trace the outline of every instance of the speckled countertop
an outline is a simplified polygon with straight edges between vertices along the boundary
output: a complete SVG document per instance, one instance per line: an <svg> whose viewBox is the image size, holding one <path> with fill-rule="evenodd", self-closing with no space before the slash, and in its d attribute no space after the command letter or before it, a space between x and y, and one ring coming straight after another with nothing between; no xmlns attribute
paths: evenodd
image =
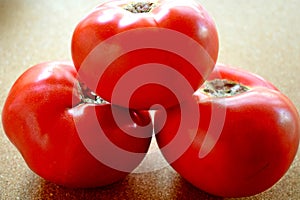
<svg viewBox="0 0 300 200"><path fill-rule="evenodd" d="M279 0L201 0L202 3L214 18L218 27L220 39L220 52L218 61L247 69L259 74L272 82L295 103L296 107L300 111L300 93L299 89L300 81L300 13L300 1L296 0L283 1ZM48 1L44 0L0 0L0 112L9 90L16 78L30 66L41 62L55 60L70 59L70 39L74 28L77 23L84 15L98 4L101 0L67 0L63 1L59 0ZM112 199L221 199L209 195L191 186L169 167L165 165L154 143L151 148L147 161L140 166L136 172L143 171L143 168L159 169L152 172L131 174L123 181L103 188L80 190L67 189L45 181L29 170L21 156L5 135L0 124L0 199ZM265 192L255 196L243 199L293 200L300 199L300 151L298 156L286 175L275 185Z"/></svg>

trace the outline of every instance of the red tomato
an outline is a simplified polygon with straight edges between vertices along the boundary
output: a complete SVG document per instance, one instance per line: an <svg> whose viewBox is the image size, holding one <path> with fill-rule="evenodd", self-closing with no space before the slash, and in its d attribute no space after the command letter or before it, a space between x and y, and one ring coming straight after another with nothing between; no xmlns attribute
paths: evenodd
<svg viewBox="0 0 300 200"><path fill-rule="evenodd" d="M82 90L78 81L75 68L68 63L58 62L51 62L36 65L27 70L15 83L11 89L4 106L2 116L3 127L9 139L18 149L31 169L45 179L58 184L70 187L95 187L110 184L123 178L141 162L145 155L150 144L152 131L149 113L143 112L129 111L123 108L112 106L91 93L87 93L87 89ZM113 113L115 111L121 120L117 126ZM127 118L128 111L134 120ZM145 129L140 127L150 123ZM133 134L128 136L127 131ZM137 138L131 135L136 134Z"/></svg>
<svg viewBox="0 0 300 200"><path fill-rule="evenodd" d="M166 159L179 174L195 186L214 195L226 197L236 197L251 196L266 190L276 183L285 173L289 168L296 154L299 143L300 129L300 120L296 108L288 98L281 93L269 82L254 74L222 65L217 65L214 71L208 80L194 95L195 99L179 106L168 109L166 118L161 110L156 113L154 123L158 145ZM200 118L194 126L181 124L181 113L190 108L193 103L199 109L189 110L190 113L200 112ZM177 136L179 141L189 141L181 144L187 146L182 146L174 140ZM195 120L189 117L188 121ZM178 149L182 150L178 154Z"/></svg>
<svg viewBox="0 0 300 200"><path fill-rule="evenodd" d="M72 39L72 58L83 82L103 98L113 104L139 109L149 109L154 103L169 107L176 104L194 93L209 75L213 69L218 55L218 37L216 27L212 19L204 8L195 1L169 0L148 1L136 3L128 0L120 0L103 3L90 13L79 23L74 31Z"/></svg>

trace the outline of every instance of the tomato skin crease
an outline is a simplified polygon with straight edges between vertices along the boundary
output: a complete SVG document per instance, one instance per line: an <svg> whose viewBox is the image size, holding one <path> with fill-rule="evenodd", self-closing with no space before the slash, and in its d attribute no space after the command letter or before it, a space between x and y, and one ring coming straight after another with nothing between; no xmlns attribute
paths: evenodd
<svg viewBox="0 0 300 200"><path fill-rule="evenodd" d="M230 67L220 64L218 64L208 80L213 80L216 78L221 78L238 82L250 87L250 90L244 93L229 97L212 97L204 93L200 89L194 94L195 101L188 101L198 105L201 117L197 127L185 127L182 140L187 139L184 137L191 137L187 133L191 130L196 130L196 137L190 138L191 144L181 155L177 160L170 162L171 166L184 178L198 188L211 194L224 197L242 197L255 195L264 191L271 187L282 178L292 164L298 150L300 134L300 117L295 107L291 101L269 82L258 76L243 70ZM180 148L171 144L176 134L178 134L178 125L173 125L180 123L180 114L182 110L177 106L167 110L167 119L164 125L160 123L162 113L157 112L154 121L155 131L163 127L160 131L156 131L156 138L159 146L167 161L171 161L174 155L173 150ZM214 134L208 135L209 126L216 123L220 124L221 130L219 137ZM214 112L218 112L218 108L224 115L224 121L216 120L212 117ZM198 154L201 150L210 149L212 143L214 144L212 149L207 154L202 157ZM182 105L181 109L187 107L187 105ZM163 148L169 145L167 149Z"/></svg>
<svg viewBox="0 0 300 200"><path fill-rule="evenodd" d="M107 103L105 104L88 104L82 103L78 88L77 72L72 64L67 62L49 62L36 65L30 68L21 75L11 88L3 108L2 117L2 121L5 132L11 142L15 145L22 155L29 168L44 179L63 186L77 188L85 188L102 186L110 184L125 178L129 172L116 169L105 163L95 158L83 143L79 134L78 124L84 124L84 135L91 135L97 131L97 127L101 125L106 137L110 140L113 145L117 146L125 151L146 154L150 144L152 129L150 126L147 130L140 130L136 128L135 123L142 124L147 124L151 123L149 113L145 111L141 112L135 111L130 111L135 117L135 121L127 120L126 115L127 109L123 108L115 108L121 116L125 118L120 125L125 129L134 133L144 135L143 139L131 136L120 129L115 122L112 113L112 105ZM142 160L141 156L131 159L125 158L119 161L129 169L133 170ZM111 149L101 147L101 141L95 141L94 144L105 154L110 155ZM91 141L96 140L92 138L87 138ZM96 123L94 117L97 116Z"/></svg>
<svg viewBox="0 0 300 200"><path fill-rule="evenodd" d="M82 79L87 85L103 98L111 103L136 109L148 109L155 104L160 104L166 107L174 106L178 103L163 87L158 88L155 84L148 84L151 86L141 90L132 97L129 105L122 97L112 101L114 89L119 80L131 70L148 63L159 63L175 69L182 76L186 79L193 89L192 94L203 83L213 69L218 56L219 43L217 30L214 22L203 7L196 2L191 0L186 1L176 0L163 0L153 1L156 5L150 12L142 13L132 13L124 9L125 5L131 3L131 1L118 0L101 4L79 22L73 33L72 40L72 57L74 64ZM107 59L115 57L114 62L106 66L99 65L86 67L85 62L94 50L109 40L108 44L113 44L109 49L109 55L101 57L99 64L108 62ZM148 40L155 42L159 38L164 38L171 41L169 45L177 46L179 49L183 47L185 53L191 55L191 57L199 59L199 63L204 63L201 67L197 66L193 66L190 62L177 53L172 52L172 49L167 47L163 42L154 48L148 47ZM191 41L186 41L176 44L177 40L171 35L165 36L164 32L168 30L186 37ZM193 48L188 48L187 43L192 41L203 49L199 52ZM170 77L170 73L165 73L153 71L161 76L163 81L167 76L171 80L177 80L176 77ZM133 45L138 45L136 49L123 55L118 54L124 50ZM127 43L123 41L119 41L118 37L131 31L132 36L125 39ZM105 71L100 78L98 73L94 73L100 68ZM180 87L180 82L175 87ZM99 82L98 86L93 82ZM156 33L154 37L152 32ZM131 85L125 83L122 85Z"/></svg>

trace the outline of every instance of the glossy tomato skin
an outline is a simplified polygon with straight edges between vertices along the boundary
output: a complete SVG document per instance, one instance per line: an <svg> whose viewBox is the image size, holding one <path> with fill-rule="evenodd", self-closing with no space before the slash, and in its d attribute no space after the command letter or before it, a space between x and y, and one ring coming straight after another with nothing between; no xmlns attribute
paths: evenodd
<svg viewBox="0 0 300 200"><path fill-rule="evenodd" d="M135 115L135 122L125 118L127 109L121 108L114 108L121 118L123 115L125 119L118 126L114 120L112 113L112 105L108 104L101 104L83 103L81 94L78 88L77 73L74 67L70 63L64 62L50 62L39 64L32 67L22 74L14 84L11 89L5 103L2 114L2 121L5 132L9 139L17 148L30 168L36 173L47 180L63 186L72 187L95 187L110 184L123 178L141 162L143 156L132 157L119 160L120 164L124 165L127 171L123 171L103 162L95 157L91 151L87 147L88 143L83 143L82 138L84 137L98 150L105 155L111 155L112 150L108 148L104 148L101 141L95 141L95 138L88 138L89 135L100 134L97 128L99 124L112 145L128 152L139 153L143 155L147 152L150 143L152 130L150 125L147 130L140 131L136 123L145 125L151 121L148 112L140 112L130 111L133 117ZM137 134L141 134L141 138L130 136L122 130L127 130Z"/></svg>
<svg viewBox="0 0 300 200"><path fill-rule="evenodd" d="M190 144L177 160L173 161L174 153L179 147L172 145L172 141L178 132L178 128L180 121L180 113L183 111L178 107L167 110L167 119L165 124L160 124L163 113L158 111L154 120L155 130L163 127L156 135L158 144L161 149L164 156L171 163L172 167L188 181L200 189L217 196L230 197L241 197L254 195L266 190L275 184L286 172L289 168L297 152L300 134L300 120L296 109L292 102L275 88L272 84L258 76L248 72L223 65L217 65L209 80L219 78L236 81L250 87L250 90L244 93L229 97L210 97L200 91L194 94L195 99L192 103L197 104L201 115L199 123L193 127L186 127L181 134L182 140L190 140ZM208 134L209 127L216 125L221 127L212 130L220 130L220 133L212 132ZM191 130L196 132L195 137L190 137ZM182 105L182 109L189 107L186 105ZM217 114L218 118L214 118L212 114ZM207 150L206 154L199 153ZM223 114L225 118L219 117Z"/></svg>
<svg viewBox="0 0 300 200"><path fill-rule="evenodd" d="M114 104L137 109L148 109L154 104L160 104L166 107L169 107L179 102L169 94L165 88L152 84L142 87L131 97L129 106L125 98L121 97L114 99L112 97L115 87L119 80L127 74L131 70L140 67L145 64L154 63L162 64L171 68L178 72L187 82L191 87L193 92L200 86L209 75L213 68L217 59L219 46L217 30L212 18L208 14L206 10L195 1L167 0L152 1L157 4L149 13L132 13L124 8L133 1L120 0L116 1L110 1L102 4L95 9L89 14L79 23L74 31L72 39L72 56L75 66L84 82L106 100ZM174 81L179 79L165 72L153 70L153 72L141 73L137 76L132 76L129 83L126 82L122 85L130 85L134 83L134 79L152 74L162 78L154 81L158 82L167 79L172 80L175 87L180 88L182 84ZM96 59L93 65L90 61ZM164 85L168 88L172 88L172 86Z"/></svg>

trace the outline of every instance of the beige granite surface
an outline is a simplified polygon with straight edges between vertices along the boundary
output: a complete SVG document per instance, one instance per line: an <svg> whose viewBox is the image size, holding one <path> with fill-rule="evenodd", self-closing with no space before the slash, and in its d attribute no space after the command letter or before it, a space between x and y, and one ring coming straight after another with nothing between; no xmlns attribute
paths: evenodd
<svg viewBox="0 0 300 200"><path fill-rule="evenodd" d="M272 82L293 101L299 111L300 109L300 92L299 88L300 82L300 0L294 0L284 1L280 0L200 0L214 18L218 27L220 39L220 53L218 61L250 70L264 77ZM75 25L87 12L98 4L101 0L51 0L0 0L0 112L9 90L16 78L30 66L41 62L55 60L70 59L70 39ZM97 199L223 199L211 196L191 186L169 167L165 165L154 143L150 151L148 159L136 172L130 175L123 181L103 188L80 190L67 189L45 181L29 170L19 153L6 137L0 124L0 199ZM300 199L300 153L298 150L298 156L286 175L275 185L270 189L258 195L242 199L252 200L256 199L281 200L295 200ZM138 173L147 168L156 169L157 171Z"/></svg>

